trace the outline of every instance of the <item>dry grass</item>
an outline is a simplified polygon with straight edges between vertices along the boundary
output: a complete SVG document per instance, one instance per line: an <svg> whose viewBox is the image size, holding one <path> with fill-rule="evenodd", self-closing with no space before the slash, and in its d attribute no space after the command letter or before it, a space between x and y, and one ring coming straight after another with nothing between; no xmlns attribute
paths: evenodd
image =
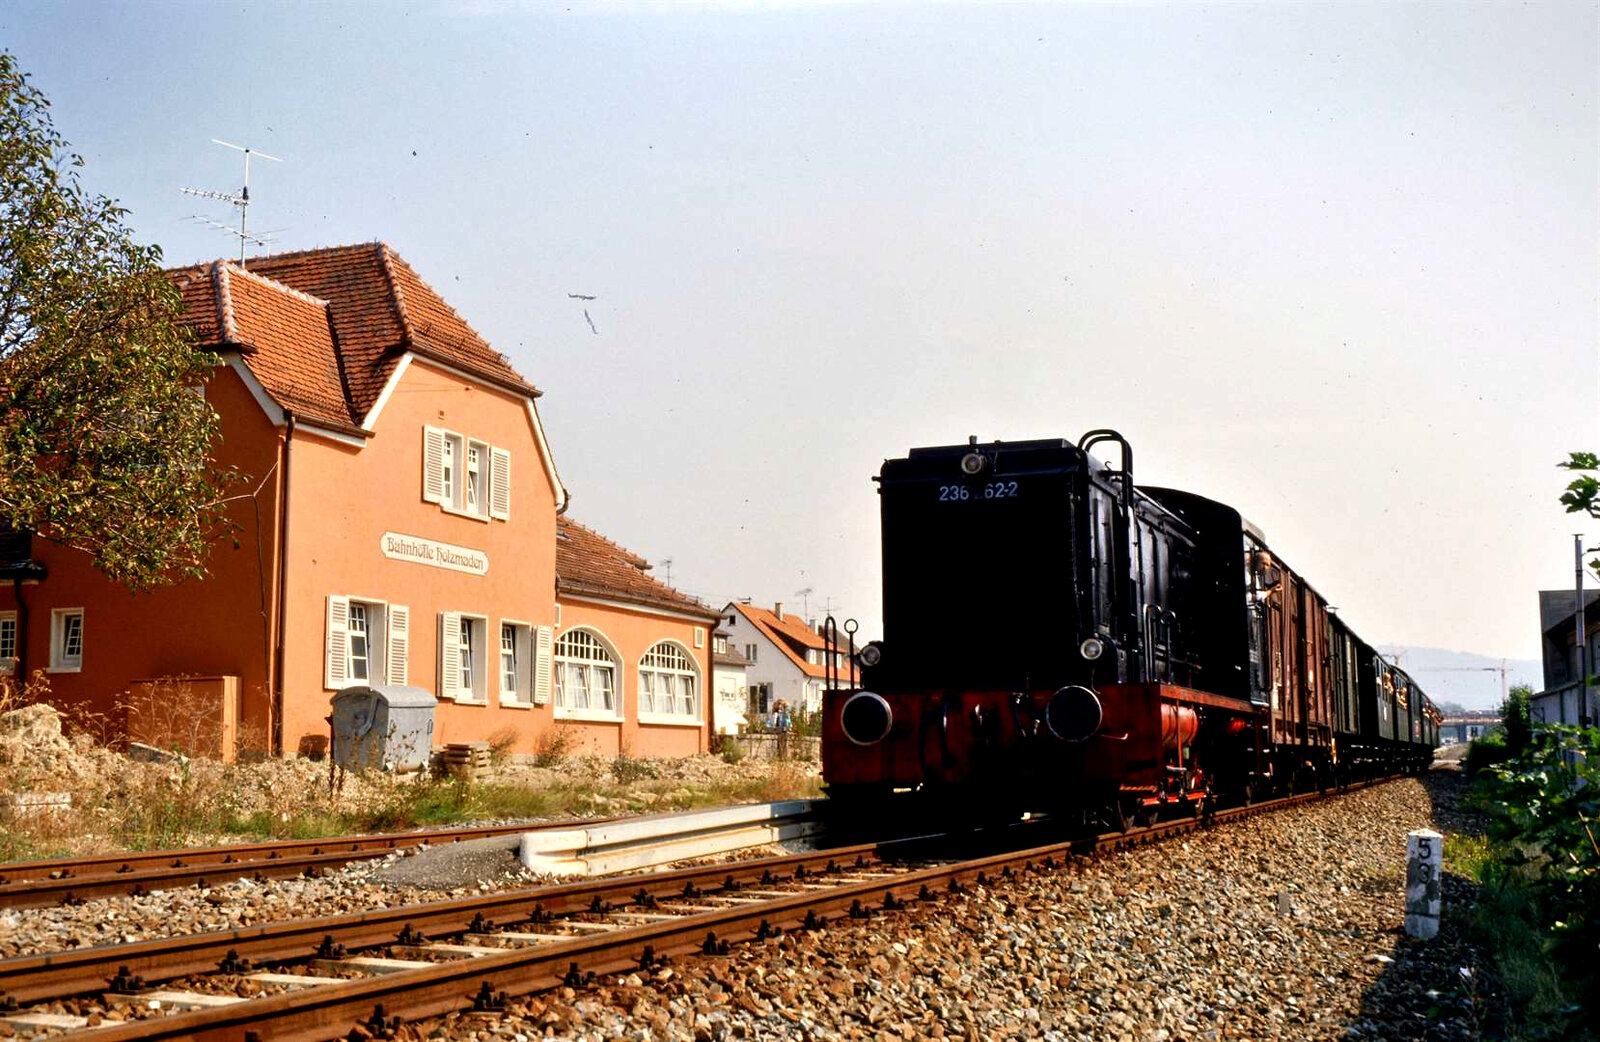
<svg viewBox="0 0 1600 1042"><path fill-rule="evenodd" d="M488 819L575 817L663 811L817 796L821 785L813 767L794 762L732 766L710 755L681 765L632 757L571 757L557 739L528 770L506 767L503 780L474 784L457 779L354 773L334 792L326 764L300 759L270 759L257 763L225 763L197 756L156 763L133 762L104 742L93 717L61 713L61 734L53 733L54 716L39 723L37 711L12 714L49 696L48 684L31 682L25 691L0 679L0 712L11 725L0 727L0 861L205 844L238 838L307 838ZM170 748L204 748L209 736L204 723L162 709ZM71 803L47 808L15 805L10 794L48 800L65 793ZM43 731L17 732L23 724Z"/></svg>

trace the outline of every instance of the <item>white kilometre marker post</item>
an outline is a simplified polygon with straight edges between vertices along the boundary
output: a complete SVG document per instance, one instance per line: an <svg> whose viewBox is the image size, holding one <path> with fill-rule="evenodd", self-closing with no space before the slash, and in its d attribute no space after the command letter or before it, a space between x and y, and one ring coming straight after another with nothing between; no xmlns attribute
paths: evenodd
<svg viewBox="0 0 1600 1042"><path fill-rule="evenodd" d="M1425 940L1437 937L1441 910L1442 868L1442 834L1431 830L1420 829L1408 832L1405 929L1408 936Z"/></svg>

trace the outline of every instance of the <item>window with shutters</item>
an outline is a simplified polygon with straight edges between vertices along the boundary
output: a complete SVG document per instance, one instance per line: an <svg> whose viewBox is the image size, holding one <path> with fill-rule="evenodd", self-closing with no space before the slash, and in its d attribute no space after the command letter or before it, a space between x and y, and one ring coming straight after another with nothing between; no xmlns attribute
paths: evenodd
<svg viewBox="0 0 1600 1042"><path fill-rule="evenodd" d="M512 620L501 620L499 627L498 658L498 678L501 704L513 706L531 706L535 704L535 687L538 675L536 629L529 624Z"/></svg>
<svg viewBox="0 0 1600 1042"><path fill-rule="evenodd" d="M608 643L595 632L584 629L574 629L564 634L555 643L553 651L555 710L558 717L610 720L622 718L621 703L616 686L617 660Z"/></svg>
<svg viewBox="0 0 1600 1042"><path fill-rule="evenodd" d="M325 640L325 687L332 690L353 686L381 683L404 684L409 682L408 662L409 648L409 611L407 607L365 597L331 595L328 600Z"/></svg>
<svg viewBox="0 0 1600 1042"><path fill-rule="evenodd" d="M488 643L488 621L487 617L455 612L445 612L440 615L440 645L439 697L453 699L460 703L487 704L487 693L490 674L499 659L490 659Z"/></svg>
<svg viewBox="0 0 1600 1042"><path fill-rule="evenodd" d="M511 497L511 455L509 451L452 431L425 426L423 450L423 500L437 504L445 511L485 520L509 520Z"/></svg>
<svg viewBox="0 0 1600 1042"><path fill-rule="evenodd" d="M54 609L51 615L50 672L81 672L84 634L84 610L80 608Z"/></svg>
<svg viewBox="0 0 1600 1042"><path fill-rule="evenodd" d="M660 723L695 724L699 722L700 688L699 670L693 659L683 647L670 641L662 641L653 646L642 658L639 665L638 718L641 722Z"/></svg>

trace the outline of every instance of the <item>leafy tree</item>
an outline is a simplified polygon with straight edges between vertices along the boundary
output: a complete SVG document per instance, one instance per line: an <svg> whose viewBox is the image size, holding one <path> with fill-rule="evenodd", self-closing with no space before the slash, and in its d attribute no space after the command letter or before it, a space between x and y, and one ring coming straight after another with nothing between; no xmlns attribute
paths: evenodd
<svg viewBox="0 0 1600 1042"><path fill-rule="evenodd" d="M1600 479L1590 472L1600 470L1600 456L1590 452L1571 452L1568 460L1557 465L1562 468L1583 473L1569 484L1561 499L1569 513L1583 512L1600 519Z"/></svg>
<svg viewBox="0 0 1600 1042"><path fill-rule="evenodd" d="M1568 513L1585 513L1594 518L1600 518L1600 477L1595 476L1600 470L1600 455L1590 452L1570 452L1568 460L1557 464L1561 468L1580 473L1568 485L1560 500L1565 506ZM1600 574L1600 558L1589 562L1590 568Z"/></svg>
<svg viewBox="0 0 1600 1042"><path fill-rule="evenodd" d="M1507 751L1513 756L1519 755L1530 743L1532 736L1531 698L1534 692L1531 686L1526 684L1517 684L1511 686L1500 710L1502 727L1505 733Z"/></svg>
<svg viewBox="0 0 1600 1042"><path fill-rule="evenodd" d="M0 521L87 552L106 575L135 589L202 572L208 544L221 517L221 493L228 480L209 465L209 451L218 420L196 388L218 360L195 347L179 323L180 295L160 269L158 247L137 245L123 222L126 211L107 198L86 193L76 178L82 163L52 126L48 101L7 53L0 52Z"/></svg>

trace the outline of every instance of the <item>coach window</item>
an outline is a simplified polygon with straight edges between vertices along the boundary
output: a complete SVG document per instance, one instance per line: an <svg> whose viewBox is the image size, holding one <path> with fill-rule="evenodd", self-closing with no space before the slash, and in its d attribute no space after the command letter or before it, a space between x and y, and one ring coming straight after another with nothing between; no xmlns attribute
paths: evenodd
<svg viewBox="0 0 1600 1042"><path fill-rule="evenodd" d="M681 646L668 641L662 641L653 646L640 660L638 694L638 718L640 722L659 723L696 724L699 720L699 672L693 660Z"/></svg>
<svg viewBox="0 0 1600 1042"><path fill-rule="evenodd" d="M593 631L575 628L562 635L553 648L555 684L555 712L558 717L610 721L622 719L621 705L617 689L617 658L606 641Z"/></svg>

